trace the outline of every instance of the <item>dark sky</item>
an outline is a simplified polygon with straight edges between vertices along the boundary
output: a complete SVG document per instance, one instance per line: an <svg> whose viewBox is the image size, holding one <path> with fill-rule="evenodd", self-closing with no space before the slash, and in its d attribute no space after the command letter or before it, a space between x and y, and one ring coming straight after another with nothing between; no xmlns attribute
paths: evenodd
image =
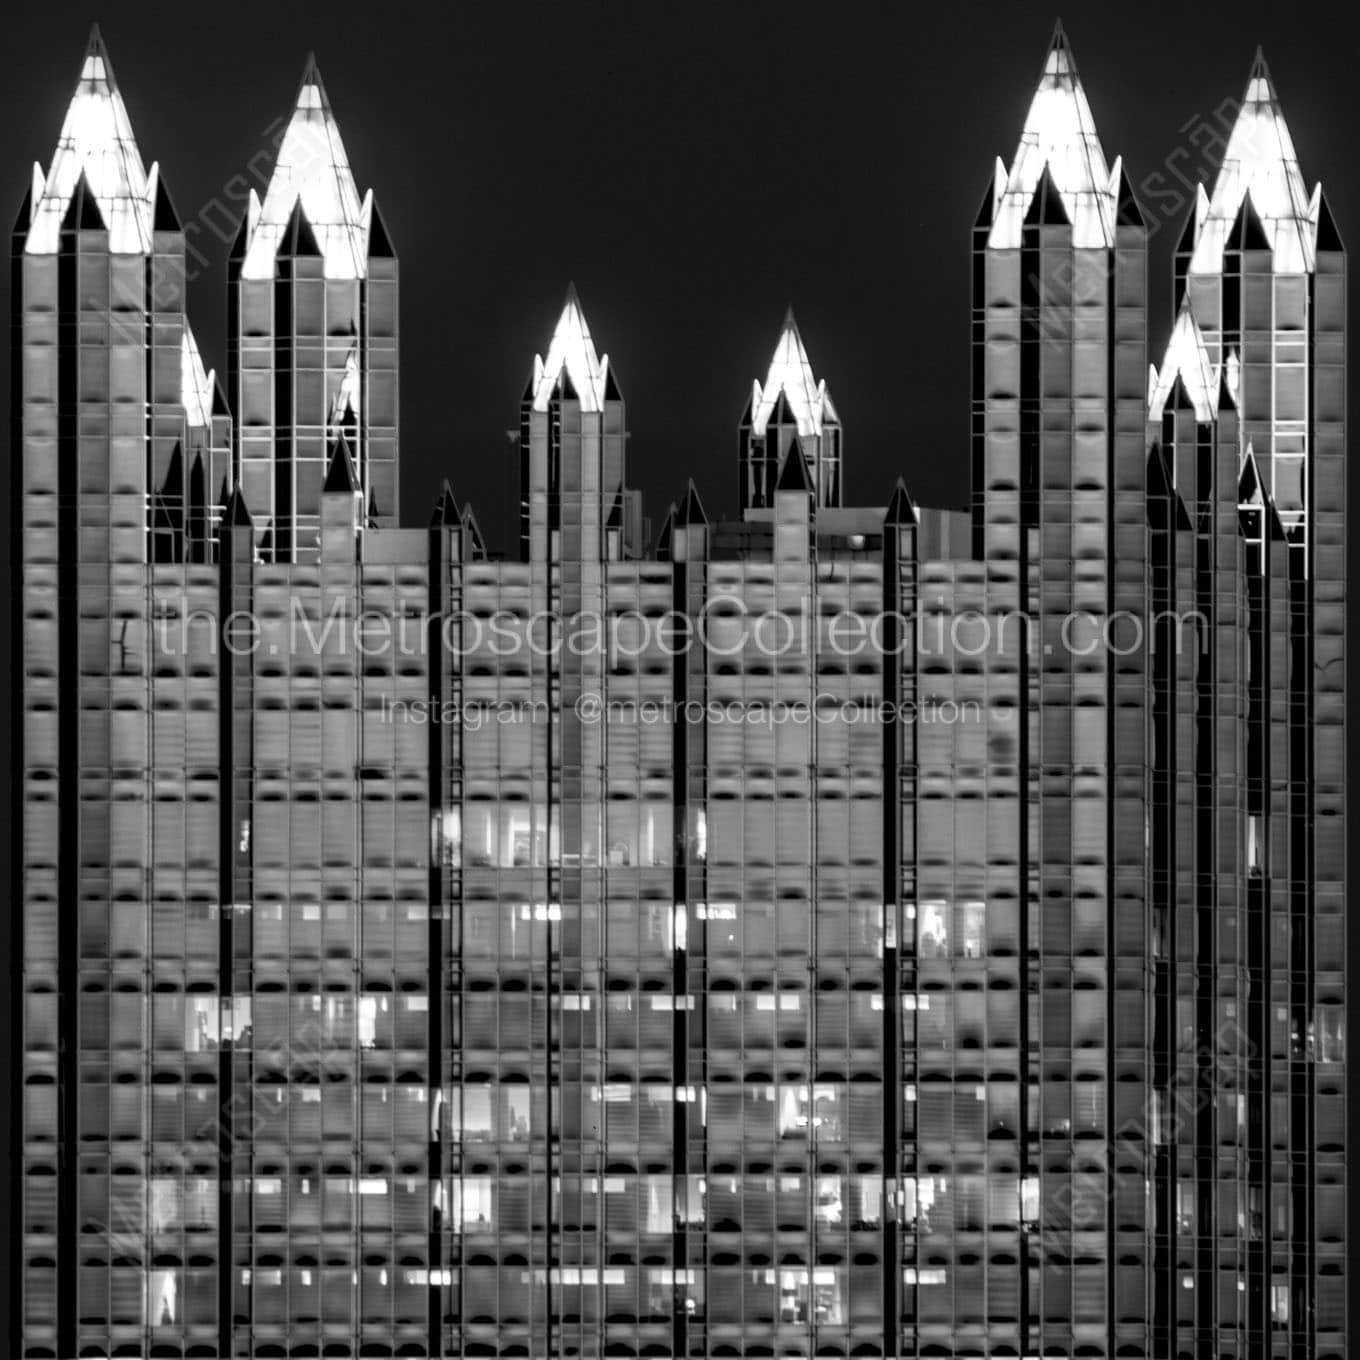
<svg viewBox="0 0 1360 1360"><path fill-rule="evenodd" d="M921 501L960 502L967 494L969 229L997 153L1009 163L1055 17L1046 5L775 5L432 5L138 4L96 12L52 0L12 9L0 99L0 185L17 211L32 160L48 162L92 18L99 18L145 160L159 160L180 212L209 260L195 267L190 310L207 362L225 368L224 256L246 182L260 177L271 132L289 109L307 51L315 49L360 188L375 188L402 262L402 520L423 525L442 475L475 506L492 545L509 543L517 473L505 441L534 353L545 349L568 279L576 279L598 348L610 354L630 408L630 475L655 519L692 473L711 511L734 508L736 424L753 378L763 376L786 303L793 302L818 376L827 379L845 425L850 498L880 505L899 471ZM1154 225L1150 357L1158 359L1167 329L1169 253L1185 219L1192 184L1218 154L1182 129L1241 94L1257 41L1264 44L1310 183L1323 177L1343 234L1360 218L1351 166L1358 128L1350 47L1310 28L1297 7L1133 4L1069 10L1063 15L1108 157L1121 151Z"/></svg>

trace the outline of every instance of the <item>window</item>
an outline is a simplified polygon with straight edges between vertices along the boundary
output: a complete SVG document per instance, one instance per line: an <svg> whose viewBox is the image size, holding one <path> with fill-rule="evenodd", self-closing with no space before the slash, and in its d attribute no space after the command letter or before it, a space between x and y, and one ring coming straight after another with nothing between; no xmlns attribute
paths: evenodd
<svg viewBox="0 0 1360 1360"><path fill-rule="evenodd" d="M1247 868L1250 876L1259 877L1265 873L1265 839L1263 827L1263 818L1259 815L1250 815L1247 820Z"/></svg>
<svg viewBox="0 0 1360 1360"><path fill-rule="evenodd" d="M1271 1308L1272 1326L1274 1330L1287 1330L1289 1326L1290 1312L1290 1296L1289 1284L1273 1284L1271 1290Z"/></svg>
<svg viewBox="0 0 1360 1360"><path fill-rule="evenodd" d="M453 1180L451 1199L453 1232L466 1231L486 1232L495 1230L492 1182L490 1176L468 1176Z"/></svg>
<svg viewBox="0 0 1360 1360"><path fill-rule="evenodd" d="M685 1225L702 1225L706 1222L705 1203L707 1191L707 1181L702 1175L690 1174L676 1178L676 1214L678 1222Z"/></svg>
<svg viewBox="0 0 1360 1360"><path fill-rule="evenodd" d="M919 904L917 919L918 954L923 958L945 957L949 952L949 915L948 904L942 901L924 901Z"/></svg>
<svg viewBox="0 0 1360 1360"><path fill-rule="evenodd" d="M802 1323L813 1321L824 1324L838 1324L844 1322L845 1273L843 1268L818 1267L814 1269L784 1269L779 1271L779 1321Z"/></svg>
<svg viewBox="0 0 1360 1360"><path fill-rule="evenodd" d="M174 1270L152 1270L147 1273L147 1317L152 1326L173 1326L178 1318L178 1272Z"/></svg>
<svg viewBox="0 0 1360 1360"><path fill-rule="evenodd" d="M969 902L959 906L956 911L957 930L956 934L957 942L956 947L958 955L965 958L981 958L984 950L984 940L986 908L983 902Z"/></svg>

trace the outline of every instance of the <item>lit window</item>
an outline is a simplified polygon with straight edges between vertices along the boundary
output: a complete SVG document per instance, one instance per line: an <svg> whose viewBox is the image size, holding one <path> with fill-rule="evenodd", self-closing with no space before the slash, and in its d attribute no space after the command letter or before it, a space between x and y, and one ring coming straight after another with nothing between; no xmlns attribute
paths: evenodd
<svg viewBox="0 0 1360 1360"><path fill-rule="evenodd" d="M922 958L945 957L949 951L948 905L942 901L921 902L917 919L917 934L918 951Z"/></svg>
<svg viewBox="0 0 1360 1360"><path fill-rule="evenodd" d="M903 1274L904 1285L910 1286L919 1286L942 1285L947 1282L947 1270L940 1268L927 1268L905 1267Z"/></svg>

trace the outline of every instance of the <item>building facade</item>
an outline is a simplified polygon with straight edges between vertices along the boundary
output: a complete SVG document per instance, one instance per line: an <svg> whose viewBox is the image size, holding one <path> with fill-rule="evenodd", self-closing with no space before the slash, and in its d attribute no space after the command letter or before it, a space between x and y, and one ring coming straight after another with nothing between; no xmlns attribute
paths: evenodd
<svg viewBox="0 0 1360 1360"><path fill-rule="evenodd" d="M573 290L521 400L519 552L498 558L446 484L426 529L397 526L397 256L372 194L359 196L318 71L308 64L264 199L252 198L229 264L229 381L205 372L185 314L185 235L159 167L145 168L97 33L48 170L38 170L14 232L15 916L14 1356L445 1356L1344 1357L1344 252L1320 188L1308 196L1270 77L1259 58L1212 190L1203 191L1176 258L1177 320L1159 368L1147 369L1147 228L1121 161L1107 162L1065 37L1055 35L1010 166L999 162L973 230L972 506L921 508L900 480L877 507L845 504L841 419L790 315L739 425L739 517L711 519L691 482L654 535L627 480L625 400Z"/></svg>

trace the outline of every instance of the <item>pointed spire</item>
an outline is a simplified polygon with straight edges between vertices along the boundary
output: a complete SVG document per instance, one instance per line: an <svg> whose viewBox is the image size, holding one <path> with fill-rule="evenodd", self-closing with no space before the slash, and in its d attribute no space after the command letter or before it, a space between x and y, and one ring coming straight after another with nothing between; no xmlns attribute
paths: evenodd
<svg viewBox="0 0 1360 1360"><path fill-rule="evenodd" d="M82 170L71 195L67 211L61 225L61 232L82 231L102 231L108 228L100 209L99 204Z"/></svg>
<svg viewBox="0 0 1360 1360"><path fill-rule="evenodd" d="M467 544L468 555L474 558L485 558L486 550L485 541L474 513L470 506L463 509L460 522Z"/></svg>
<svg viewBox="0 0 1360 1360"><path fill-rule="evenodd" d="M896 482L893 493L885 514L884 523L886 527L914 527L919 521L918 513L903 480L900 476Z"/></svg>
<svg viewBox="0 0 1360 1360"><path fill-rule="evenodd" d="M243 260L262 213L262 204L253 185L248 194L246 212L231 246L228 257L230 261L239 262Z"/></svg>
<svg viewBox="0 0 1360 1360"><path fill-rule="evenodd" d="M363 202L362 223L367 243L367 254L369 259L390 259L396 257L384 219L373 191L369 189L366 194Z"/></svg>
<svg viewBox="0 0 1360 1360"><path fill-rule="evenodd" d="M1216 413L1216 398L1219 386L1203 337L1187 302L1183 302L1175 323L1159 373L1149 399L1149 420L1158 422L1179 386L1199 422L1211 421Z"/></svg>
<svg viewBox="0 0 1360 1360"><path fill-rule="evenodd" d="M263 280L274 276L275 256L299 205L315 237L317 252L323 257L325 277L339 279L364 278L369 254L368 224L364 222L364 209L314 56L309 55L300 81L291 119L281 140L272 177L256 220L248 223L242 263L242 277Z"/></svg>
<svg viewBox="0 0 1360 1360"><path fill-rule="evenodd" d="M790 304L787 310L763 387L758 381L753 388L751 426L754 435L763 436L772 418L776 424L794 423L800 435L820 434L824 423L835 423L837 418L823 383L819 383L815 376Z"/></svg>
<svg viewBox="0 0 1360 1360"><path fill-rule="evenodd" d="M17 253L22 253L23 243L26 239L31 222L33 205L40 193L40 189L35 193L37 182L35 177L34 187L26 191L19 210L16 216L12 234L12 249Z"/></svg>
<svg viewBox="0 0 1360 1360"><path fill-rule="evenodd" d="M1315 248L1318 253L1343 253L1345 248L1338 231L1326 197L1319 182L1315 187L1310 204L1310 217L1314 226Z"/></svg>
<svg viewBox="0 0 1360 1360"><path fill-rule="evenodd" d="M148 178L148 196L152 205L152 228L154 232L178 232L182 230L182 224L160 170L159 161L152 165Z"/></svg>
<svg viewBox="0 0 1360 1360"><path fill-rule="evenodd" d="M1008 176L1008 172L1002 159L997 156L993 173L983 197L975 222L975 229L989 229L995 218L1001 199L1005 192Z"/></svg>
<svg viewBox="0 0 1360 1360"><path fill-rule="evenodd" d="M253 522L239 485L230 492L223 510L222 523L231 527L252 528Z"/></svg>
<svg viewBox="0 0 1360 1360"><path fill-rule="evenodd" d="M686 494L679 509L677 523L683 526L706 526L709 522L694 482L691 478L688 483Z"/></svg>
<svg viewBox="0 0 1360 1360"><path fill-rule="evenodd" d="M50 165L39 193L35 193L29 234L24 249L31 254L55 254L77 183L84 177L92 205L110 232L109 250L121 254L149 254L152 248L153 214L148 178L98 25L93 26L87 42L77 85L69 104Z"/></svg>
<svg viewBox="0 0 1360 1360"><path fill-rule="evenodd" d="M305 212L301 197L294 204L280 240L278 253L290 257L309 256L313 257L321 255L321 251Z"/></svg>
<svg viewBox="0 0 1360 1360"><path fill-rule="evenodd" d="M1019 248L1022 228L1046 167L1073 230L1073 244L1082 247L1110 247L1115 244L1116 194L1069 43L1060 22L1055 29L987 243L994 249Z"/></svg>
<svg viewBox="0 0 1360 1360"><path fill-rule="evenodd" d="M335 494L358 495L359 488L348 444L343 434L335 441L333 453L323 486L323 494Z"/></svg>
<svg viewBox="0 0 1360 1360"><path fill-rule="evenodd" d="M461 512L456 502L449 483L446 479L436 500L430 523L431 528L456 526L461 522Z"/></svg>
<svg viewBox="0 0 1360 1360"><path fill-rule="evenodd" d="M1261 506L1265 501L1264 485L1252 443L1249 442L1244 453L1239 477L1238 494L1239 504L1243 506Z"/></svg>
<svg viewBox="0 0 1360 1360"><path fill-rule="evenodd" d="M678 520L678 506L673 500L668 507L666 514L663 519L655 545L654 554L657 561L669 561L671 552L671 542Z"/></svg>
<svg viewBox="0 0 1360 1360"><path fill-rule="evenodd" d="M1049 166L1045 164L1024 220L1024 225L1059 226L1070 226L1071 222L1061 194L1054 181Z"/></svg>
<svg viewBox="0 0 1360 1360"><path fill-rule="evenodd" d="M561 379L563 393L579 400L583 411L598 412L608 398L608 356L598 356L573 282L569 283L563 309L552 337L546 358L536 357L533 403L536 410L546 411Z"/></svg>
<svg viewBox="0 0 1360 1360"><path fill-rule="evenodd" d="M1264 56L1258 48L1247 82L1246 90L1201 222L1189 266L1191 274L1217 273L1223 268L1223 254L1248 194L1279 273L1311 272L1315 264L1314 234L1309 217L1309 202L1294 146Z"/></svg>
<svg viewBox="0 0 1360 1360"><path fill-rule="evenodd" d="M1271 244L1259 215L1255 209L1250 191L1244 195L1239 209L1226 238L1225 249L1231 251L1270 251Z"/></svg>
<svg viewBox="0 0 1360 1360"><path fill-rule="evenodd" d="M794 441L791 445L779 473L775 488L776 492L801 492L810 496L814 494L812 481L800 441Z"/></svg>
<svg viewBox="0 0 1360 1360"><path fill-rule="evenodd" d="M1121 154L1116 156L1111 173L1110 192L1115 201L1116 226L1144 227L1146 223L1134 193L1132 185L1124 171Z"/></svg>
<svg viewBox="0 0 1360 1360"><path fill-rule="evenodd" d="M31 182L15 221L14 234L16 238L25 240L34 220L37 206L42 200L46 182L42 167L35 161L32 168Z"/></svg>

